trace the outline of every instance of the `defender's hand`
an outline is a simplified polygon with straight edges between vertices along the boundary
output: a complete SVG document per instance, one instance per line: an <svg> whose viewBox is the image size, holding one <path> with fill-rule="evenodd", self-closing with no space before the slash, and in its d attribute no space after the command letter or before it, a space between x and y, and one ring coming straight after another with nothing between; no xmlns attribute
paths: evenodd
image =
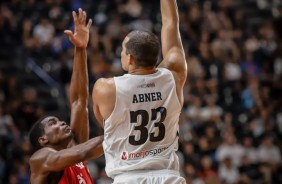
<svg viewBox="0 0 282 184"><path fill-rule="evenodd" d="M78 48L86 48L89 40L89 32L92 22L92 21L90 18L87 25L85 25L86 21L86 12L79 8L78 17L76 13L76 12L73 11L72 13L74 21L74 33L70 30L65 30L64 32L69 38L73 45Z"/></svg>

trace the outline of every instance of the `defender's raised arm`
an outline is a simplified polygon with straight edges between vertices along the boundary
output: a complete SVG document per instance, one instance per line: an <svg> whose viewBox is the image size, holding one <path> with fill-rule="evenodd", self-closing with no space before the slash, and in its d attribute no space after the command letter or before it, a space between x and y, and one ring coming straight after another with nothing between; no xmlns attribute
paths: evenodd
<svg viewBox="0 0 282 184"><path fill-rule="evenodd" d="M74 34L69 30L64 31L69 37L70 40L73 44L75 46L74 55L73 72L71 80L70 89L71 118L70 126L74 134L75 141L78 143L82 143L89 139L89 131L88 108L88 101L89 95L88 84L87 57L86 48L88 43L89 37L89 30L92 22L91 18L86 26L86 12L79 8L78 17L75 12L73 12L74 26Z"/></svg>

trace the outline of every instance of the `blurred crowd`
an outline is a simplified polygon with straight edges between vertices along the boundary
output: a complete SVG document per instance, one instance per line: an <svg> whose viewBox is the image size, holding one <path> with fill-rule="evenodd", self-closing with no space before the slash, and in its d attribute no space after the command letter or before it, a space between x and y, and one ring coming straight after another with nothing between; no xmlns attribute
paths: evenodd
<svg viewBox="0 0 282 184"><path fill-rule="evenodd" d="M188 64L188 78L184 91L185 104L180 119L180 138L179 155L182 175L186 178L188 184L272 184L282 183L282 164L281 159L282 135L282 3L278 0L178 0L180 24L180 30ZM73 29L71 13L81 7L87 12L89 18L93 19L88 50L90 91L97 78L123 74L120 62L121 43L127 33L134 29L149 30L160 36L161 26L160 6L158 0L34 0L2 0L0 4L0 156L0 184L29 184L29 167L28 162L32 149L27 138L28 130L36 120L48 113L62 110L60 105L51 109L39 103L46 97L39 95L37 86L25 85L21 73L8 72L3 62L10 63L15 62L14 58L20 53L21 59L17 59L15 65L25 67L26 60L32 58L41 69L40 71L50 76L64 88L66 105L72 66L73 48L67 37L63 34L64 29ZM106 184L111 183L104 170L104 159L100 159L88 163L90 171L97 184ZM91 118L91 136L101 134L101 129L96 125L95 118ZM69 106L64 106L67 114L69 117Z"/></svg>

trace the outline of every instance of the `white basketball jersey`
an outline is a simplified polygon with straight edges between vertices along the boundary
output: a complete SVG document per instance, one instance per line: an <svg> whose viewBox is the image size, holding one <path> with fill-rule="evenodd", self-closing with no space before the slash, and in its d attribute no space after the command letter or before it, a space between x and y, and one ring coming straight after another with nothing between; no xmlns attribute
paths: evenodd
<svg viewBox="0 0 282 184"><path fill-rule="evenodd" d="M106 165L106 169L107 175L113 178L119 174L134 170L159 170L164 169L179 170L179 163L178 158L175 152L178 150L178 131L179 127L178 123L181 107L179 100L177 96L175 82L172 73L168 70L164 68L158 68L157 73L146 75L136 75L126 74L122 76L114 78L116 89L116 105L111 115L104 123L104 139L103 146L105 151Z"/></svg>

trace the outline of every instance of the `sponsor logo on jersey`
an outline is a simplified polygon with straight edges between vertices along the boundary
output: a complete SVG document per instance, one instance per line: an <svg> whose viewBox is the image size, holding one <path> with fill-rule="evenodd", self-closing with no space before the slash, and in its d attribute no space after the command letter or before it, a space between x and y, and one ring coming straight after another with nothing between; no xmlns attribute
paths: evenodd
<svg viewBox="0 0 282 184"><path fill-rule="evenodd" d="M127 160L128 158L128 152L127 151L123 151L122 155L121 156L122 161L123 160Z"/></svg>
<svg viewBox="0 0 282 184"><path fill-rule="evenodd" d="M121 159L124 160L131 160L143 158L151 156L154 156L159 154L165 151L168 147L164 147L164 148L153 149L139 152L134 152L128 153L127 151L123 151L121 155Z"/></svg>

